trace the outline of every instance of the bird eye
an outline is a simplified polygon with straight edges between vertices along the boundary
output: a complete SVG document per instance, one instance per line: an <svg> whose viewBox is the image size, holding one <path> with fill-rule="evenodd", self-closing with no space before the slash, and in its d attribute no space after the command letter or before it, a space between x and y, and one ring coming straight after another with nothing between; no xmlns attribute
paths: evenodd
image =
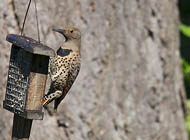
<svg viewBox="0 0 190 140"><path fill-rule="evenodd" d="M70 33L73 33L73 30L71 30Z"/></svg>

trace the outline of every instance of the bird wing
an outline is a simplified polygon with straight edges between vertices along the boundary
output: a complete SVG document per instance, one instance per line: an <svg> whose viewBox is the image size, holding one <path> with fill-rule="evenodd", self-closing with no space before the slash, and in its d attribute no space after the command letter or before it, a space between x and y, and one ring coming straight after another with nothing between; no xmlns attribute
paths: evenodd
<svg viewBox="0 0 190 140"><path fill-rule="evenodd" d="M70 65L70 70L68 74L68 79L66 89L67 93L68 91L71 87L75 80L78 75L80 68L80 57L78 54L78 57L73 57L72 61ZM75 54L74 52L73 54Z"/></svg>

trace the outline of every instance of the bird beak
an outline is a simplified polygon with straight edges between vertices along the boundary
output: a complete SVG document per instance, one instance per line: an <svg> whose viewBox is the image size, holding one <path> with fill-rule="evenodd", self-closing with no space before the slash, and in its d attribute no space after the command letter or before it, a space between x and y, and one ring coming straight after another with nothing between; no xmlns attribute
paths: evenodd
<svg viewBox="0 0 190 140"><path fill-rule="evenodd" d="M62 34L63 35L65 35L66 31L67 30L61 29L51 29L55 32L58 32Z"/></svg>

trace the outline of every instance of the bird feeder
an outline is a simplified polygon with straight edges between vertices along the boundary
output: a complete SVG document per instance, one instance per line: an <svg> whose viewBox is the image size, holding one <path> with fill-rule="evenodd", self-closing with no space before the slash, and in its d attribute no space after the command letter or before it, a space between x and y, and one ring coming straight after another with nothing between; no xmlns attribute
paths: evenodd
<svg viewBox="0 0 190 140"><path fill-rule="evenodd" d="M40 36L38 20L37 11L36 1L34 0L37 25L38 37L38 41L28 37L23 36L24 27L26 19L30 6L32 0L29 0L28 6L25 15L23 23L21 30L21 35L9 34L6 39L8 42L12 43L10 58L9 66L7 83L5 99L3 102L3 107L9 111L14 113L13 125L12 130L12 140L29 140L29 138L33 120L43 120L42 104L41 102L44 95L46 82L48 71L49 57L55 55L54 50L45 45L40 43Z"/></svg>
<svg viewBox="0 0 190 140"><path fill-rule="evenodd" d="M49 56L54 56L55 54L54 50L45 45L42 44L28 37L13 34L9 34L6 39L8 42L12 43L12 45L9 65L8 76L6 91L5 99L3 102L3 107L17 115L27 119L38 120L42 120L43 118L42 106L41 101L44 95L46 82L48 71Z"/></svg>

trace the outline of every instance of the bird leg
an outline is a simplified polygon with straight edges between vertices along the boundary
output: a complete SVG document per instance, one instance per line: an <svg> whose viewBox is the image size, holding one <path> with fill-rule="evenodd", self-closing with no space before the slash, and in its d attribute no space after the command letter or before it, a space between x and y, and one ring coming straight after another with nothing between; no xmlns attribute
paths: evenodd
<svg viewBox="0 0 190 140"><path fill-rule="evenodd" d="M60 97L62 95L62 91L58 90L54 92L55 93L46 94L43 99L42 104L44 106L45 106L51 102L55 99Z"/></svg>

